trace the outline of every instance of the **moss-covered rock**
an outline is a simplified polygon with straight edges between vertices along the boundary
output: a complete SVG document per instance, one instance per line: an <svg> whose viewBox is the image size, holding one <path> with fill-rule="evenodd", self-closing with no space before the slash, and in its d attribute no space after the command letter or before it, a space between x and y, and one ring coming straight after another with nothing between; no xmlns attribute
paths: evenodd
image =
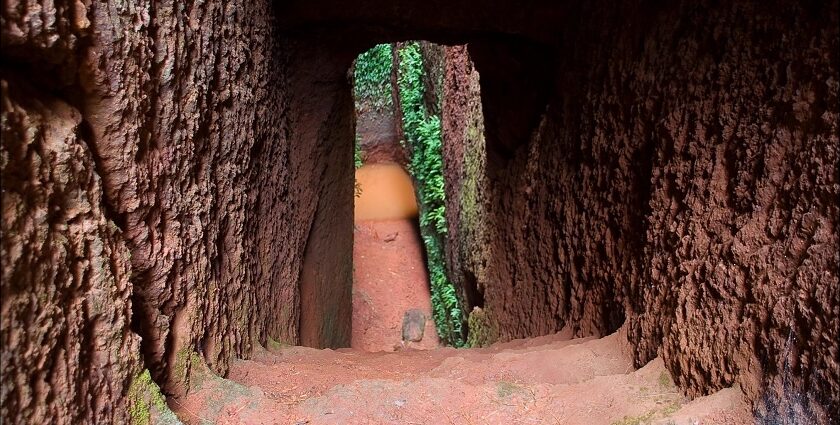
<svg viewBox="0 0 840 425"><path fill-rule="evenodd" d="M152 379L149 370L145 369L133 379L128 392L128 404L129 414L132 425L167 424L179 424L181 423L174 414L168 407L158 385Z"/></svg>
<svg viewBox="0 0 840 425"><path fill-rule="evenodd" d="M499 339L498 327L489 319L487 313L479 307L475 307L469 315L468 322L469 331L468 342L468 347L483 347L491 345Z"/></svg>

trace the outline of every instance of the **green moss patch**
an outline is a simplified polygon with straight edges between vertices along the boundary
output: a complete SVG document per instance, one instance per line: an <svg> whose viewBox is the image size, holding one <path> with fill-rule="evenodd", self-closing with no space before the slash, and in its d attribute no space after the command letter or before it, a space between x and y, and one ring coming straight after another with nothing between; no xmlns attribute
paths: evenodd
<svg viewBox="0 0 840 425"><path fill-rule="evenodd" d="M146 369L133 379L128 392L128 406L130 419L132 425L148 425L152 423L161 424L180 424L180 422L174 414L168 407L158 385L152 379L149 370Z"/></svg>
<svg viewBox="0 0 840 425"><path fill-rule="evenodd" d="M518 393L522 391L522 387L514 383L506 381L499 381L496 386L496 393L499 398L504 399L509 397L514 394Z"/></svg>
<svg viewBox="0 0 840 425"><path fill-rule="evenodd" d="M485 311L480 308L474 308L470 314L468 320L468 326L469 332L467 345L471 347L485 347L495 343L499 337L498 327L488 317Z"/></svg>
<svg viewBox="0 0 840 425"><path fill-rule="evenodd" d="M641 415L635 416L625 416L622 420L613 422L612 425L637 425L650 424L657 420L666 418L678 411L681 406L680 402L675 401L665 406L657 409L650 410Z"/></svg>

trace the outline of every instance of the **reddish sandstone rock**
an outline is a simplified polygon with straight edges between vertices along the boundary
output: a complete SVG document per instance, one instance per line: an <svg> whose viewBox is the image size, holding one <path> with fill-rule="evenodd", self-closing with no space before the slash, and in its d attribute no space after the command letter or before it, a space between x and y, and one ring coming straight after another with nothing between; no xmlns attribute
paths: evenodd
<svg viewBox="0 0 840 425"><path fill-rule="evenodd" d="M81 131L82 115L70 105L43 92L38 92L23 81L3 78L0 82L2 109L2 144L0 148L3 187L2 236L0 251L2 258L2 352L0 416L10 423L125 423L128 419L128 401L124 391L100 391L114 386L126 388L139 372L139 339L129 328L131 317L131 295L129 254L118 228L107 216L102 204L102 184L95 170L94 159Z"/></svg>
<svg viewBox="0 0 840 425"><path fill-rule="evenodd" d="M464 145L445 147L451 224L450 271L470 305L483 304L484 320L504 339L545 334L567 326L579 335L608 334L626 321L637 367L659 354L678 386L693 396L739 382L759 414L771 419L788 414L840 417L838 205L838 4L834 2L606 2L507 1L481 4L443 0L396 2L383 0L226 2L5 2L2 11L3 202L2 327L4 367L3 422L123 422L131 378L144 366L170 395L188 388L193 359L203 358L215 373L226 374L231 358L246 357L269 338L321 347L349 344L352 267L352 100L346 74L354 56L377 42L423 38L446 43L466 43L480 75L484 137L478 137L475 78L462 53L443 93L457 96L443 112L445 131ZM462 116L469 125L445 121Z"/></svg>
<svg viewBox="0 0 840 425"><path fill-rule="evenodd" d="M678 384L693 396L739 382L762 417L808 422L810 415L824 422L837 415L840 368L838 361L838 198L838 13L836 5L810 8L780 3L770 8L744 2L726 6L685 4L657 11L627 7L593 8L589 16L565 28L569 48L557 52L550 98L531 137L487 142L489 192L475 211L489 230L489 242L479 246L464 230L475 226L463 214L466 182L483 178L481 170L469 171L465 153L482 141L462 130L477 96L464 82L470 70L459 47L448 52L444 121L447 174L447 211L451 232L448 254L458 283L462 285L478 276L488 318L498 324L503 339L546 333L568 324L580 335L607 334L627 320L638 367L659 353ZM485 78L484 69L499 74L499 51L473 42L470 46L481 78L488 137L506 137L498 130L510 125L502 108L490 117L486 108L503 100L484 88L500 77Z"/></svg>

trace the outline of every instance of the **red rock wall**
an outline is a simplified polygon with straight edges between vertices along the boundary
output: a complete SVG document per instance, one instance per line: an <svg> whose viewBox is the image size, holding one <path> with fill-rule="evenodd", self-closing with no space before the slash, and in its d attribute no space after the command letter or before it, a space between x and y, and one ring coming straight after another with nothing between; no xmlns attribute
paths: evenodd
<svg viewBox="0 0 840 425"><path fill-rule="evenodd" d="M449 53L444 107L447 159L448 218L453 229L449 250L463 252L461 281L479 275L477 286L484 290L484 309L504 339L537 335L570 326L580 335L611 333L626 319L638 366L661 354L677 383L693 396L739 382L761 416L771 419L809 420L799 415L838 418L840 371L837 356L840 325L838 283L838 224L840 189L838 174L838 4L800 4L792 2L719 4L686 2L658 9L627 5L581 7L577 22L567 27L553 62L547 105L527 138L527 119L508 117L499 104L503 92L513 93L511 104L539 104L525 88L524 95L499 86L501 71L494 64L532 60L480 40L469 45L480 74L487 132L489 194L480 212L489 226L486 249L469 242L458 227L472 227L463 218L464 181L469 178L463 153L481 139L464 136L463 125L474 115L463 75L463 53ZM463 259L486 257L485 269Z"/></svg>
<svg viewBox="0 0 840 425"><path fill-rule="evenodd" d="M460 206L447 214L471 222L457 239L464 275L482 293L486 315L503 338L542 334L569 325L580 334L605 334L626 321L639 365L659 353L679 384L693 395L740 382L762 415L786 414L788 401L839 417L838 323L838 12L836 2L555 2L394 2L390 0L198 3L162 2L9 1L0 10L3 154L2 415L4 422L124 422L127 390L135 373L146 366L171 395L185 390L194 351L221 374L232 357L247 357L254 345L270 338L319 346L341 346L349 338L352 228L351 104L346 70L355 55L377 42L424 38L450 43L468 43L480 75L487 165L474 147L449 149L462 158L446 165L450 181L466 178L488 190L474 199L450 193ZM477 123L472 87L457 105L468 123Z"/></svg>
<svg viewBox="0 0 840 425"><path fill-rule="evenodd" d="M124 10L105 4L93 4L89 12L94 35L84 51L79 83L83 91L80 102L98 158L107 201L131 251L135 307L134 328L142 338L143 360L167 392L178 394L187 388L192 352L199 352L214 371L225 373L230 357L248 355L255 344L269 337L296 342L299 261L307 235L297 227L307 227L314 210L315 192L290 190L296 170L292 171L295 150L288 92L289 55L272 32L270 7L266 2L213 3L185 6L178 2L126 4ZM285 228L271 223L279 216L294 224Z"/></svg>
<svg viewBox="0 0 840 425"><path fill-rule="evenodd" d="M645 242L646 278L625 290L631 336L639 363L653 356L654 347L646 343L662 335L660 352L679 385L696 395L737 381L751 398L757 398L766 386L769 392L755 402L759 414L807 423L798 410L810 406L819 417L823 408L836 420L840 417L840 250L838 223L840 219L840 158L838 82L840 46L838 3L741 4L690 14L673 24L660 26L654 38L674 40L676 48L647 40L637 75L655 75L656 84L641 84L631 92L648 94L637 110L654 118L635 127L655 132ZM675 57L667 60L666 49Z"/></svg>
<svg viewBox="0 0 840 425"><path fill-rule="evenodd" d="M484 308L484 287L488 282L488 277L485 273L494 247L488 239L488 231L492 229L488 213L493 204L488 197L488 186L486 170L485 133L480 94L480 77L467 51L467 46L445 47L442 67L444 71L442 91L442 129L446 203L446 219L449 226L445 247L448 276L459 292L469 314L473 307ZM493 341L476 341L477 332L473 332L472 343L491 342Z"/></svg>
<svg viewBox="0 0 840 425"><path fill-rule="evenodd" d="M139 338L129 330L131 315L130 255L117 227L106 215L102 205L103 190L87 140L81 131L82 117L79 111L61 99L4 75L2 81L2 144L0 148L3 190L0 254L2 258L2 343L0 347L2 386L0 418L9 423L113 423L126 421L126 393L122 391L139 371ZM97 389L117 387L114 393L93 394Z"/></svg>
<svg viewBox="0 0 840 425"><path fill-rule="evenodd" d="M353 145L354 136L353 119L354 106L347 71L358 51L349 49L340 42L316 37L300 42L295 48L295 68L291 70L291 80L295 95L292 113L296 117L295 142L301 152L294 155L294 169L305 171L305 179L296 179L290 189L307 196L306 201L313 203L314 210L301 209L301 204L292 203L289 207L298 214L310 211L311 225L307 227L308 234L300 280L300 289L299 344L322 348L350 347L352 316L352 273L354 176ZM273 243L282 243L283 239L275 239Z"/></svg>
<svg viewBox="0 0 840 425"><path fill-rule="evenodd" d="M2 202L0 257L0 300L3 309L0 318L0 421L7 423L125 423L128 419L128 387L140 371L139 338L130 331L131 311L130 254L120 231L103 205L104 189L91 146L89 128L78 105L63 93L77 79L78 51L91 30L83 6L61 1L30 5L4 1L1 15L3 64L0 68L0 103Z"/></svg>
<svg viewBox="0 0 840 425"><path fill-rule="evenodd" d="M248 357L255 344L266 344L269 338L289 343L300 343L300 290L304 256L319 267L315 288L332 288L341 296L314 299L329 320L327 336L310 342L314 345L349 345L352 238L352 108L347 81L332 72L349 64L349 53L328 69L330 82L312 68L311 52L299 46L318 46L312 41L278 37L270 2L198 3L163 2L117 3L76 2L4 3L2 12L3 198L2 330L3 362L2 419L11 423L126 423L127 393L134 377L144 366L169 395L186 391L195 351L218 373L224 374L232 357ZM345 94L343 102L318 102L318 90Z"/></svg>

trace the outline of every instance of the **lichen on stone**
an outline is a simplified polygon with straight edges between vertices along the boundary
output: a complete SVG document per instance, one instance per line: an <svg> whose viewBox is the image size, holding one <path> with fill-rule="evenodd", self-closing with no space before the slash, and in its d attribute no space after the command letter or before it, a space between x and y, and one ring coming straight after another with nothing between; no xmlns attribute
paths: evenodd
<svg viewBox="0 0 840 425"><path fill-rule="evenodd" d="M489 319L487 313L479 307L475 307L469 315L468 321L469 331L467 346L472 347L485 347L491 345L499 339L499 334L497 326Z"/></svg>
<svg viewBox="0 0 840 425"><path fill-rule="evenodd" d="M151 375L148 369L145 369L133 379L128 392L128 403L129 415L132 425L147 425L152 423L161 424L180 424L180 422L174 414L168 407L158 385L152 380Z"/></svg>

